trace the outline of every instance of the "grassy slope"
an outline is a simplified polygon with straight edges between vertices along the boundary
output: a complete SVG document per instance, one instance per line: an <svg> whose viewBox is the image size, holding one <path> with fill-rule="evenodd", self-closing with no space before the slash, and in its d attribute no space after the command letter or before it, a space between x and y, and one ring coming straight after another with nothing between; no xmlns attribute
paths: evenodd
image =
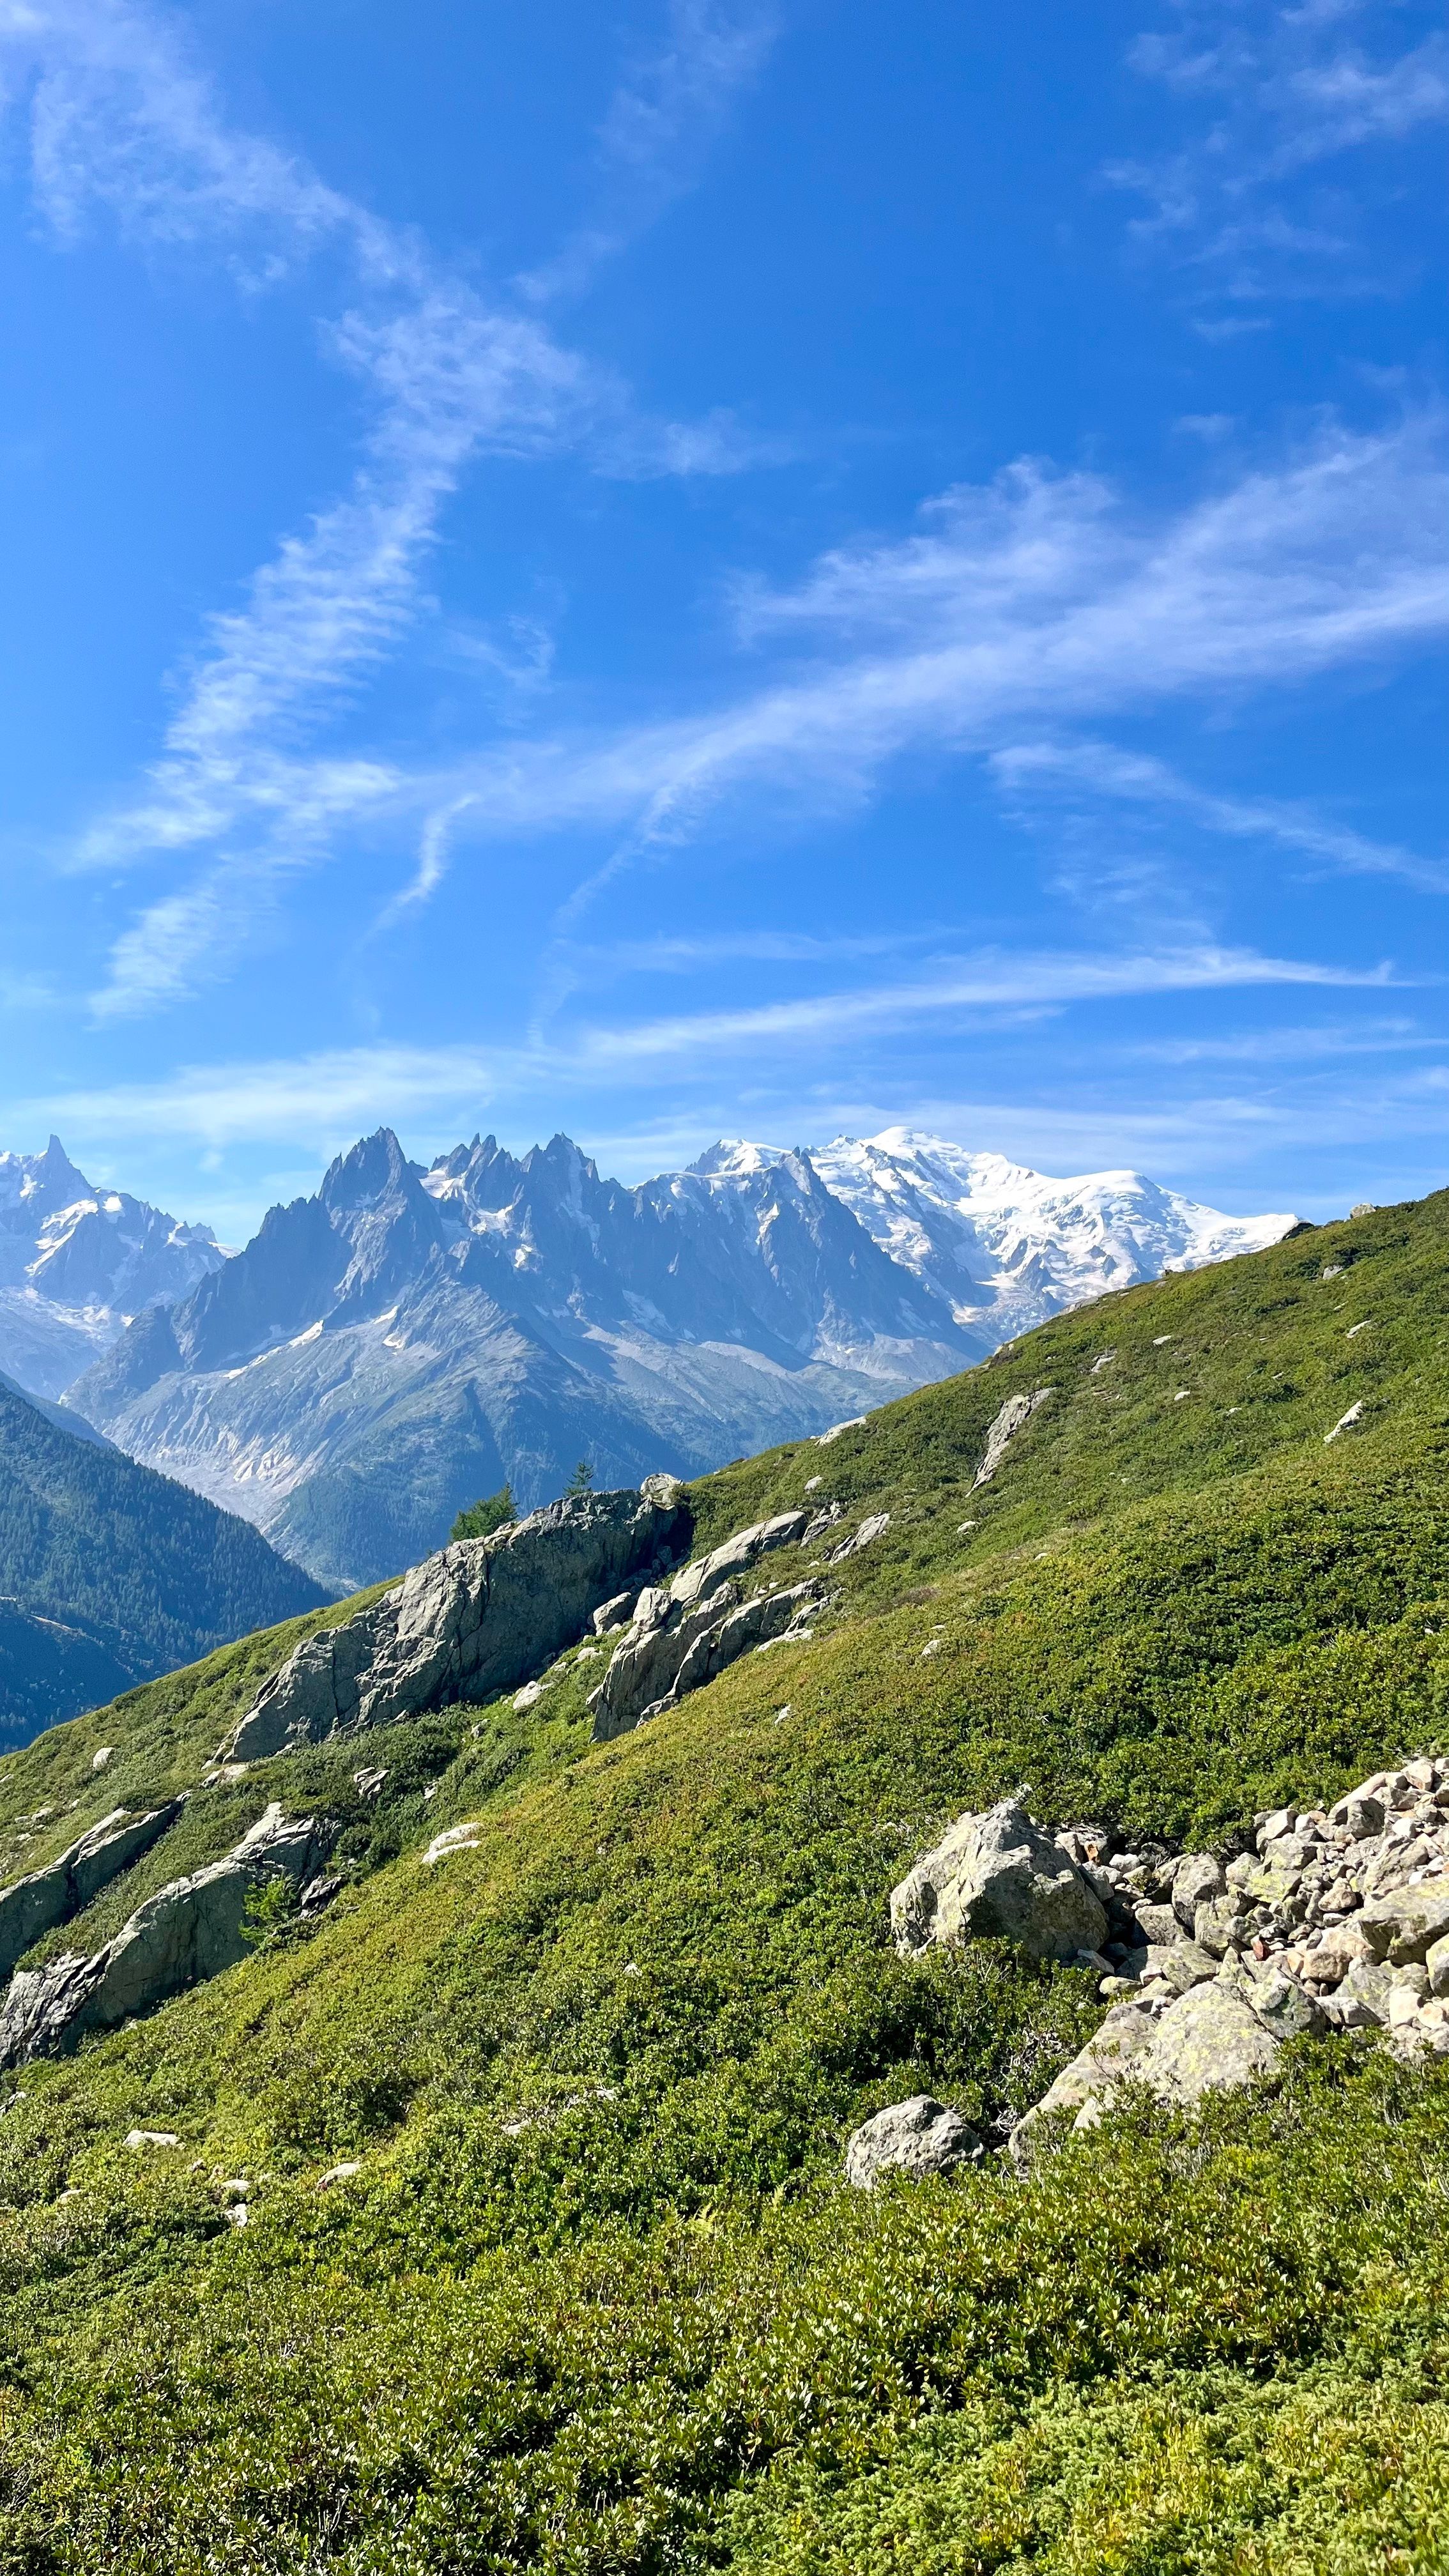
<svg viewBox="0 0 1449 2576"><path fill-rule="evenodd" d="M25 2070L0 2128L2 2448L11 2484L0 2567L756 2569L1197 2568L1440 2567L1444 2510L1442 2193L1449 2087L1346 2042L1308 2053L1276 2107L1221 2106L1199 2124L1130 2119L1030 2184L1000 2172L860 2203L837 2181L842 2138L868 2109L927 2085L991 2121L1031 2101L1096 2017L1086 1977L1022 1971L986 1951L903 1965L882 1938L886 1892L943 1817L1027 1779L1043 1814L1107 1813L1132 1832L1212 1833L1444 1733L1449 1201L1302 1236L1264 1256L1106 1301L831 1444L779 1450L695 1488L700 1543L816 1490L893 1516L887 1537L840 1572L842 1605L812 1644L750 1659L671 1717L607 1749L588 1747L582 1697L598 1666L566 1670L531 1717L471 1709L199 1794L145 1868L148 1887L224 1847L269 1793L342 1811L360 1877L320 1925L69 2062ZM59 1731L0 1765L0 1855L28 1867L105 1806L193 1781L232 1712L302 1630L294 1623ZM968 1492L987 1425L1008 1393L1054 1385L991 1488ZM482 1847L425 1870L421 1841L466 1814L487 1820ZM250 2175L256 2216L240 2237L218 2217L213 2172ZM67 1940L103 1938L140 1889L106 1895ZM181 2131L176 2155L125 2152L132 2124ZM1322 1434L1362 1395L1367 1428L1328 1447ZM350 1779L362 1758L390 1767L376 1805ZM359 2156L358 2177L319 2195L320 2168Z"/></svg>

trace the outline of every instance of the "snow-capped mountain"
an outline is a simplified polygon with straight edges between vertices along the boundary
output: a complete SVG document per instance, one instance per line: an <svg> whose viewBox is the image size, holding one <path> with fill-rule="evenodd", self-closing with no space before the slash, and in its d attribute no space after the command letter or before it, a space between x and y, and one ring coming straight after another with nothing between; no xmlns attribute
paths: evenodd
<svg viewBox="0 0 1449 2576"><path fill-rule="evenodd" d="M185 1224L126 1193L95 1189L71 1163L54 1135L41 1155L0 1152L0 1368L30 1394L57 1397L122 1333L132 1317L148 1305L184 1297L225 1258L208 1226Z"/></svg>
<svg viewBox="0 0 1449 2576"><path fill-rule="evenodd" d="M816 1170L882 1247L946 1299L959 1326L987 1333L994 1348L1063 1309L1173 1270L1188 1269L1262 1248L1280 1239L1296 1219L1286 1212L1236 1219L1189 1200L1127 1169L1055 1179L991 1154L973 1154L951 1142L897 1127L865 1141L841 1137L811 1154Z"/></svg>
<svg viewBox="0 0 1449 2576"><path fill-rule="evenodd" d="M739 1171L673 1173L631 1189L607 1179L563 1136L517 1160L488 1137L419 1169L385 1129L334 1162L316 1197L271 1210L253 1242L171 1309L152 1307L69 1394L68 1402L127 1451L249 1518L322 1581L364 1581L395 1570L439 1543L459 1506L509 1479L524 1506L557 1493L581 1455L604 1484L635 1482L655 1468L692 1473L775 1440L806 1434L969 1363L989 1346L957 1325L938 1294L887 1255L802 1156L788 1153Z"/></svg>
<svg viewBox="0 0 1449 2576"><path fill-rule="evenodd" d="M1125 1173L1061 1183L905 1130L812 1153L738 1142L717 1144L690 1168L630 1188L605 1178L566 1136L515 1159L489 1136L419 1168L385 1129L335 1161L316 1196L270 1211L253 1242L171 1307L152 1305L73 1389L66 1401L125 1450L246 1516L323 1582L362 1582L394 1571L439 1543L459 1505L509 1480L524 1506L556 1494L581 1455L604 1484L631 1482L658 1468L693 1474L774 1441L805 1435L970 1364L1043 1315L1138 1279L1276 1239L1293 1219L1227 1220Z"/></svg>

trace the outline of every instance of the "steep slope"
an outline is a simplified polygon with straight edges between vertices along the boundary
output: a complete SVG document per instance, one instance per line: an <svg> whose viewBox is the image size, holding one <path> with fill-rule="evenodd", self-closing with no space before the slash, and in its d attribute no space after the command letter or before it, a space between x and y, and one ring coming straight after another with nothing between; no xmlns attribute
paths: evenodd
<svg viewBox="0 0 1449 2576"><path fill-rule="evenodd" d="M43 1153L32 1157L0 1151L0 1367L30 1393L57 1397L119 1336L132 1317L152 1303L168 1303L184 1296L224 1258L209 1226L184 1224L123 1192L95 1189L71 1163L54 1135Z"/></svg>
<svg viewBox="0 0 1449 2576"><path fill-rule="evenodd" d="M386 1130L337 1160L316 1198L271 1211L252 1245L168 1312L149 1311L67 1399L129 1452L249 1517L324 1581L378 1578L439 1543L460 1506L507 1480L526 1507L558 1491L582 1454L605 1484L660 1470L693 1474L773 1440L810 1433L955 1370L1041 1314L1172 1263L1214 1259L1280 1232L1288 1219L1223 1220L1123 1174L1063 1185L923 1139L829 1148L824 1175L807 1154L720 1145L691 1169L628 1188L604 1179L565 1137L518 1159L478 1138L420 1171Z"/></svg>
<svg viewBox="0 0 1449 2576"><path fill-rule="evenodd" d="M10 1744L268 1620L315 1605L324 1596L299 1569L280 1558L249 1526L120 1454L90 1430L0 1379L0 1742Z"/></svg>
<svg viewBox="0 0 1449 2576"><path fill-rule="evenodd" d="M332 1906L257 1918L254 1956L74 2056L27 2065L0 2126L7 2273L0 2532L17 2569L557 2570L996 2569L1434 2569L1445 2507L1445 2249L1431 2220L1449 2141L1449 2073L1350 2034L1287 2053L1279 2091L1174 2114L1131 2101L1027 2177L992 2157L949 2180L854 2194L840 2179L845 2136L879 2106L930 2091L998 2137L1100 2019L1095 1975L978 1946L901 1958L887 1940L886 1894L949 1817L1026 1783L1049 1824L1091 1814L1129 1839L1219 1837L1441 1738L1448 1679L1449 1198L1301 1235L1257 1257L1120 1294L827 1442L796 1443L693 1486L694 1560L749 1520L832 1505L828 1601L808 1637L750 1656L632 1734L591 1745L587 1709L602 1653L588 1638L518 1697L378 1725L234 1770L211 1759L303 1634L337 1626L349 1605L234 1647L48 1736L0 1765L5 1874L44 1867L114 1807L150 1811L189 1788L179 1822L31 1961L110 1940L143 1900L230 1850L273 1800L336 1831ZM820 1557L786 1537L768 1561L784 1587Z"/></svg>

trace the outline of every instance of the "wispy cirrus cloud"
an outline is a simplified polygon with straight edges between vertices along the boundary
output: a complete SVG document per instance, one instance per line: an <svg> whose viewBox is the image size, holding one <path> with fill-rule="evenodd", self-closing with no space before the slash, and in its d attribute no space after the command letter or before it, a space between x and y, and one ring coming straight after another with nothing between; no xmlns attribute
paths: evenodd
<svg viewBox="0 0 1449 2576"><path fill-rule="evenodd" d="M519 281L524 293L537 302L579 291L602 262L614 256L692 182L701 158L718 136L738 95L760 72L777 38L778 12L739 0L670 0L663 44L634 63L615 91L596 138L597 211L571 235L557 255Z"/></svg>
<svg viewBox="0 0 1449 2576"><path fill-rule="evenodd" d="M956 489L926 511L921 531L905 539L831 551L791 588L744 587L736 602L742 640L773 657L777 675L698 715L591 737L529 736L438 773L396 774L395 808L468 795L457 839L602 828L625 834L615 857L589 878L571 917L622 868L685 842L727 798L767 789L772 802L821 811L847 807L872 794L894 761L910 752L1004 753L1020 742L1022 723L1068 725L1187 700L1227 707L1244 697L1299 688L1328 672L1378 667L1449 634L1449 474L1442 421L1430 414L1371 437L1329 428L1301 455L1247 474L1169 517L1142 517L1101 479L1018 465L986 488ZM1279 837L1313 831L1311 819L1277 809Z"/></svg>
<svg viewBox="0 0 1449 2576"><path fill-rule="evenodd" d="M1280 800L1224 796L1202 790L1159 759L1092 741L1022 743L991 754L990 769L1006 790L1068 795L1081 791L1094 798L1116 800L1184 817L1200 829L1231 838L1266 843L1296 853L1322 870L1394 877L1422 892L1449 896L1449 866L1396 846L1379 842L1319 815L1306 806Z"/></svg>
<svg viewBox="0 0 1449 2576"><path fill-rule="evenodd" d="M279 878L319 856L336 821L378 801L378 767L368 760L297 762L297 747L364 684L411 626L445 509L470 463L484 452L523 458L582 448L602 470L634 475L733 472L748 452L729 421L651 422L637 417L621 385L557 342L535 315L484 298L435 262L422 241L330 187L299 157L229 124L176 21L127 0L5 0L0 9L0 73L29 106L32 178L38 203L63 239L74 241L99 211L139 242L219 251L251 290L330 254L329 288L339 265L345 305L324 327L329 348L366 387L374 415L350 489L256 571L241 605L211 618L144 793L96 820L73 853L82 865L196 851L206 854L200 877L147 907L119 940L95 1008L102 1017L149 1010L236 951Z"/></svg>
<svg viewBox="0 0 1449 2576"><path fill-rule="evenodd" d="M1152 160L1115 163L1107 177L1146 201L1133 229L1140 243L1172 252L1192 275L1199 293L1249 307L1281 294L1362 292L1380 282L1364 221L1398 183L1391 163L1379 179L1357 167L1350 186L1334 166L1345 154L1404 144L1417 130L1449 120L1449 36L1430 23L1416 42L1403 43L1403 11L1384 0L1312 0L1286 9L1276 0L1182 0L1168 26L1141 33L1128 54L1133 68L1175 100L1187 120L1181 142Z"/></svg>
<svg viewBox="0 0 1449 2576"><path fill-rule="evenodd" d="M42 1102L15 1101L4 1112L18 1134L44 1120L105 1138L171 1136L216 1149L244 1140L313 1141L325 1134L348 1139L373 1120L448 1113L466 1117L577 1081L653 1086L661 1064L733 1067L737 1076L758 1064L764 1047L775 1065L797 1053L815 1068L865 1035L880 1038L908 1034L934 1022L956 1027L974 1015L990 1020L1169 994L1285 989L1374 990L1394 982L1390 969L1356 970L1310 959L1279 959L1251 950L1203 947L1135 952L1007 953L978 951L935 960L927 973L746 1007L680 1012L628 1022L575 1021L561 1034L490 1047L384 1045L318 1052L299 1058L189 1066L164 1081L68 1091Z"/></svg>

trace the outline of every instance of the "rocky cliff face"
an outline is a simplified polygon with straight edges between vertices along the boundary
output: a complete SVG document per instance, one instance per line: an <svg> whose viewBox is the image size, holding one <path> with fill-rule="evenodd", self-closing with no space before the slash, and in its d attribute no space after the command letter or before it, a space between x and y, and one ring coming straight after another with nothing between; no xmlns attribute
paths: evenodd
<svg viewBox="0 0 1449 2576"><path fill-rule="evenodd" d="M281 1549L339 1588L380 1578L438 1546L459 1506L508 1479L525 1508L557 1492L582 1454L603 1483L634 1483L653 1470L692 1475L776 1441L810 1434L983 1357L1023 1321L1164 1266L1244 1249L1252 1231L1122 1175L1063 1185L923 1140L832 1145L821 1155L720 1145L690 1169L628 1188L607 1179L564 1136L517 1159L487 1137L419 1169L385 1129L336 1161L316 1196L270 1212L252 1244L173 1306L144 1313L67 1400L125 1449L258 1523ZM1074 1235L1051 1191L1092 1202ZM981 1213L990 1163L996 1236ZM1011 1235L1004 1210L1038 1195ZM1134 1211L1119 1223L1106 1181Z"/></svg>

